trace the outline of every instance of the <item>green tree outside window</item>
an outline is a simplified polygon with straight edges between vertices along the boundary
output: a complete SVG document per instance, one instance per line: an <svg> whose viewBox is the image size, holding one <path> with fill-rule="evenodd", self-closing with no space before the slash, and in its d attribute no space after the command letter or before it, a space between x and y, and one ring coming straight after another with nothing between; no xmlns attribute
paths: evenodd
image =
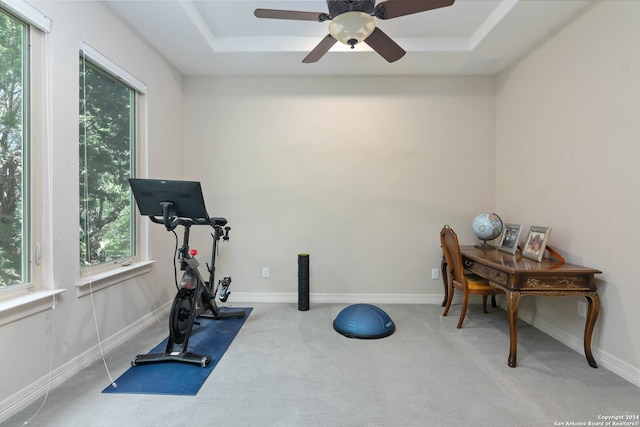
<svg viewBox="0 0 640 427"><path fill-rule="evenodd" d="M91 266L115 261L135 255L135 222L132 215L132 199L128 179L134 175L135 155L135 91L88 61L81 56L80 61L80 186L80 261L82 266Z"/></svg>
<svg viewBox="0 0 640 427"><path fill-rule="evenodd" d="M24 108L23 97L25 89L24 49L28 26L0 10L0 288L29 281L29 270L25 266L25 254L29 252L26 247L25 231L26 223L26 201L24 196L26 192L24 174L27 169L25 163L25 154L27 150L24 134Z"/></svg>

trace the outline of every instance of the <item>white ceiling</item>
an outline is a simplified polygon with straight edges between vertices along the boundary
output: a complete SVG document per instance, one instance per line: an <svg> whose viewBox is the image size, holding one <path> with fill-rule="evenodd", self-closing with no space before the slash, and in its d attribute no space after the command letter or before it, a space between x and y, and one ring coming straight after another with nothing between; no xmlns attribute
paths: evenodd
<svg viewBox="0 0 640 427"><path fill-rule="evenodd" d="M408 52L397 62L389 63L363 43L352 50L338 42L318 63L302 64L302 60L328 33L328 22L300 21L256 18L252 13L256 8L279 9L318 12L328 12L326 1L320 0L106 0L110 7L134 28L185 75L418 75L495 74L565 26L592 4L593 0L456 0L452 6L387 20L376 20L376 25Z"/></svg>

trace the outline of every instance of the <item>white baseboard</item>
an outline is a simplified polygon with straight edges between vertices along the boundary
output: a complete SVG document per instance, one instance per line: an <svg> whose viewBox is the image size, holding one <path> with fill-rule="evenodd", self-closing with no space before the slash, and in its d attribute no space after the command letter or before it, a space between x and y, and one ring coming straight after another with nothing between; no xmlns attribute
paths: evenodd
<svg viewBox="0 0 640 427"><path fill-rule="evenodd" d="M333 303L346 303L351 304L355 303L388 304L441 304L444 298L444 294L351 294L311 293L309 300L310 304ZM298 293L253 293L233 292L231 297L234 303L298 303Z"/></svg>
<svg viewBox="0 0 640 427"><path fill-rule="evenodd" d="M0 403L0 424L37 400L42 399L48 390L52 390L96 361L101 359L103 353L105 354L121 345L157 321L156 316L167 318L171 304L170 302L157 309L157 312L150 313L135 323L122 330L116 334L102 341L102 351L98 344L60 367L9 397Z"/></svg>
<svg viewBox="0 0 640 427"><path fill-rule="evenodd" d="M531 313L524 310L519 310L518 314L520 319L530 324L537 329L545 333L579 353L584 355L584 342L582 338L578 338L562 330L555 325L536 317ZM606 369L635 385L640 388L640 369L633 366L592 345L592 352L598 366Z"/></svg>

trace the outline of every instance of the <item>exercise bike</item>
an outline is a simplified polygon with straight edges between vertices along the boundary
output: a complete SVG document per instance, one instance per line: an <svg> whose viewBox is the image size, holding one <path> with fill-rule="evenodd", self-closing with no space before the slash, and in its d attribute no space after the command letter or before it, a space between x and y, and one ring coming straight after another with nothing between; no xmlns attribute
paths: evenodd
<svg viewBox="0 0 640 427"><path fill-rule="evenodd" d="M164 362L179 362L197 364L204 368L211 362L211 356L188 352L188 344L194 324L198 325L197 318L215 319L242 318L246 315L246 310L230 309L221 310L215 302L216 294L221 302L226 302L230 294L231 276L226 276L214 286L216 257L219 240L228 241L230 228L225 217L208 217L199 183L184 181L166 181L135 179L129 180L141 214L147 215L152 222L164 225L167 231L173 231L179 226L183 227L183 242L176 255L183 273L180 283L177 282L177 272L175 277L178 290L171 308L169 320L169 335L165 352L137 355L132 362L133 366L144 364ZM200 264L195 257L197 251L189 248L189 240L190 230L192 225L205 225L213 228L211 262L207 264L208 280L204 280L198 268ZM158 218L159 208L152 206L157 202L162 211L162 218Z"/></svg>

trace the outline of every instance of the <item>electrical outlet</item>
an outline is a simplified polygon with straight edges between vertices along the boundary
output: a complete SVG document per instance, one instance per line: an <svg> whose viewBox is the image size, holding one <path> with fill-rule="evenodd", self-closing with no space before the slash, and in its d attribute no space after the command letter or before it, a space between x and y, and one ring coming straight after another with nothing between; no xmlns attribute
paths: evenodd
<svg viewBox="0 0 640 427"><path fill-rule="evenodd" d="M433 269L432 270L432 279L435 280L439 279L439 269L435 268Z"/></svg>
<svg viewBox="0 0 640 427"><path fill-rule="evenodd" d="M585 318L586 318L587 310L587 303L583 301L578 301L577 308L577 312L578 316Z"/></svg>
<svg viewBox="0 0 640 427"><path fill-rule="evenodd" d="M269 278L270 273L269 268L270 267L263 267L262 270L262 277L265 278Z"/></svg>

